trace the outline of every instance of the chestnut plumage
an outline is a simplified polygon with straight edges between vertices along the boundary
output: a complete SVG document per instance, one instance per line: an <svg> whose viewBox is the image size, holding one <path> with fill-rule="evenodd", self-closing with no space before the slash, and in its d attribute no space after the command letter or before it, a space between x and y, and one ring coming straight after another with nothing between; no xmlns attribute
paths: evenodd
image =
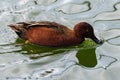
<svg viewBox="0 0 120 80"><path fill-rule="evenodd" d="M30 42L31 43L42 46L56 47L69 46L76 45L82 43L85 39L86 38L90 38L98 44L100 44L103 42L100 40L98 40L94 34L94 31L91 25L85 22L81 22L75 25L73 30L72 30L65 26L61 24L54 22L44 21L38 22L33 21L29 22L21 22L14 24L7 25L10 27L16 32L19 37Z"/></svg>

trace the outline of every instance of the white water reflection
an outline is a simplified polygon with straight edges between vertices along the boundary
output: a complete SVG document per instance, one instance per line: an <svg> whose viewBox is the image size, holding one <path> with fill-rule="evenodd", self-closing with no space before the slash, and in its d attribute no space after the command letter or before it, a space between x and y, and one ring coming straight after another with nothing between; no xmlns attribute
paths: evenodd
<svg viewBox="0 0 120 80"><path fill-rule="evenodd" d="M58 62L51 65L49 65L49 69L47 66L46 68L44 67L43 69L39 69L35 70L32 74L32 78L35 79L36 79L36 78L45 80L48 79L48 80L55 77L62 75L66 70L75 65L76 65L76 64L75 60L71 60L76 58L72 58L70 61L69 56L72 55L70 56L75 55L76 51L71 51L70 54L68 54L63 57L58 61L56 61Z"/></svg>
<svg viewBox="0 0 120 80"><path fill-rule="evenodd" d="M120 8L120 0L97 0L99 1L93 0L41 0L19 0L21 1L15 0L3 0L5 1L0 1L0 33L0 79L3 80L74 80L107 80L119 80L120 70L119 72L120 60L119 62L120 56ZM76 23L80 21L84 21L88 22L93 25L93 26L95 30L95 34L100 38L106 41L105 42L105 43L96 49L97 61L98 62L96 66L92 68L88 68L80 65L77 65L78 62L76 56L77 51L73 50L65 52L61 54L58 54L39 58L34 60L35 59L31 59L26 55L22 55L21 52L15 52L21 50L21 46L16 46L13 44L18 36L9 28L6 26L10 23L15 23L21 21L31 21L29 20L34 20L38 21L42 20L55 21L63 24L72 28Z"/></svg>

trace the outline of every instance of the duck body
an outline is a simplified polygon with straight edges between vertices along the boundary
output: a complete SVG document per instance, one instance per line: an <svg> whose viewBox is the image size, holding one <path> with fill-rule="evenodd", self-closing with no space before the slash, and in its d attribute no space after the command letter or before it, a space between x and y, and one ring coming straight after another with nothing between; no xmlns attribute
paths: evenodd
<svg viewBox="0 0 120 80"><path fill-rule="evenodd" d="M81 39L76 37L73 31L71 31L71 30L64 33L65 34L61 33L60 33L55 30L51 28L49 29L50 28L39 27L37 28L33 28L28 30L27 35L29 35L29 38L28 36L28 41L35 44L43 46L54 46L52 47L57 46L66 46L75 45L81 43L83 41L81 37ZM30 35L28 34L32 34Z"/></svg>
<svg viewBox="0 0 120 80"><path fill-rule="evenodd" d="M20 22L16 24L10 24L9 26L16 32L19 37L32 43L37 45L44 46L54 47L69 46L76 45L81 43L85 40L85 36L87 38L91 38L93 40L97 43L101 43L101 41L97 39L94 35L93 28L88 23L84 22L79 23L75 25L74 29L72 30L63 25L59 24L60 23L46 21L38 22L33 21L31 22Z"/></svg>

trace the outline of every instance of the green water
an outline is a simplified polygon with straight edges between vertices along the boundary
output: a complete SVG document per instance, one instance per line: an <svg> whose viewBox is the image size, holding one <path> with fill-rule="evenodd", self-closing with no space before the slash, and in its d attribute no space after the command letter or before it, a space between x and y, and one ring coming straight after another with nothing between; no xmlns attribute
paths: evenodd
<svg viewBox="0 0 120 80"><path fill-rule="evenodd" d="M78 64L86 67L93 67L97 64L96 53L95 55L95 50L97 46L97 44L96 44L92 41L89 39L88 39L81 44L76 46L64 47L47 47L35 45L31 44L32 43L25 44L25 41L19 38L17 39L15 44L18 46L21 46L22 49L17 52L20 52L25 55L33 55L29 57L32 59L36 59L41 57L53 55L63 53L67 51L73 50L77 50L76 58L77 58L79 62ZM33 54L38 54L37 56Z"/></svg>

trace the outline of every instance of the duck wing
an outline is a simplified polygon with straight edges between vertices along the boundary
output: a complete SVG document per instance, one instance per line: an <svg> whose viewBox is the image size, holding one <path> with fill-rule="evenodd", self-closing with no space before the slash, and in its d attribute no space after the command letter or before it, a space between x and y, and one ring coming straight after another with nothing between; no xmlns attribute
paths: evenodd
<svg viewBox="0 0 120 80"><path fill-rule="evenodd" d="M56 32L64 34L66 30L67 30L69 29L65 26L61 24L54 22L44 21L38 22L33 21L29 22L20 22L16 24L23 24L24 26L24 28L28 29L38 27L42 27L51 28L55 30L56 30Z"/></svg>

